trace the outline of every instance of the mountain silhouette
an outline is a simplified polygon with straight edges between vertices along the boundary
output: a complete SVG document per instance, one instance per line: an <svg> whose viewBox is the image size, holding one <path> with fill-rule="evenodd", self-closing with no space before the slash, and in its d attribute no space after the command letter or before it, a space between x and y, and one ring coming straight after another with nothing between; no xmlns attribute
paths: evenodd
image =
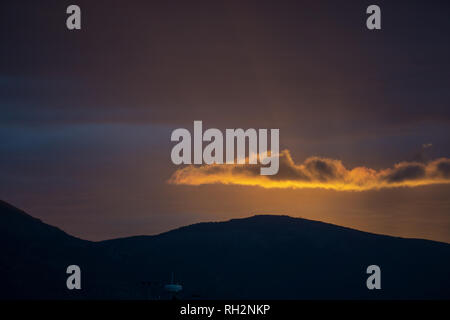
<svg viewBox="0 0 450 320"><path fill-rule="evenodd" d="M171 272L175 274L175 280L184 286L179 298L188 299L450 299L450 245L434 241L402 238L373 234L321 222L285 216L261 215L222 222L199 223L152 236L139 236L96 242L79 239L43 222L0 200L0 272L2 279L0 299L146 299L169 298L161 288L170 281ZM66 267L77 264L81 269L81 290L68 290L66 286ZM378 265L381 269L381 290L368 290L366 285L368 265Z"/></svg>

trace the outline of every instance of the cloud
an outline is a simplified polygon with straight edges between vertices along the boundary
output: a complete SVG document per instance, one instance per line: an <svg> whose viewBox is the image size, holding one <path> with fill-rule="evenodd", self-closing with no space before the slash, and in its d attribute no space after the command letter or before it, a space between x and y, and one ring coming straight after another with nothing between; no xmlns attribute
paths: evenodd
<svg viewBox="0 0 450 320"><path fill-rule="evenodd" d="M258 186L265 188L292 188L296 189L311 188L317 188L337 190L360 191L376 189L399 187L411 187L434 184L445 184L450 183L450 158L441 158L426 163L418 162L403 162L396 164L391 168L377 170L365 167L356 167L352 169L347 169L340 160L316 157L310 157L300 164L295 163L287 149L280 153L280 166L278 174L273 176L260 176L259 171L260 165L209 165L195 166L191 165L180 169L173 173L168 182L177 185L193 185L216 184Z"/></svg>

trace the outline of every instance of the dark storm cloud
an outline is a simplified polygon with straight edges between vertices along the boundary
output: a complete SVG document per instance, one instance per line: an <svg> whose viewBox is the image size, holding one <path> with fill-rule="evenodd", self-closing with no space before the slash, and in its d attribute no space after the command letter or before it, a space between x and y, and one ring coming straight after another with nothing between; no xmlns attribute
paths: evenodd
<svg viewBox="0 0 450 320"><path fill-rule="evenodd" d="M0 63L3 77L24 78L27 84L14 80L0 88L1 111L9 115L0 121L44 123L85 122L138 122L187 124L194 119L206 120L214 126L243 125L254 127L279 127L295 134L300 133L305 137L318 137L347 133L364 136L369 128L389 128L426 122L448 123L450 95L447 89L450 75L448 33L447 6L445 2L434 3L432 11L423 2L381 2L384 29L378 33L369 33L364 26L365 4L359 1L340 3L333 1L312 2L292 1L271 2L267 1L249 1L241 2L219 1L131 2L125 6L120 2L80 0L78 4L82 9L83 27L79 33L65 30L65 9L68 3L63 1L35 2L17 1L4 6L5 17L2 21L2 58ZM418 16L407 15L409 11L418 12Z"/></svg>
<svg viewBox="0 0 450 320"><path fill-rule="evenodd" d="M386 176L386 180L390 182L401 182L407 180L414 180L419 179L424 177L426 172L424 166L420 164L406 164L404 165L396 168L393 172Z"/></svg>
<svg viewBox="0 0 450 320"><path fill-rule="evenodd" d="M338 171L336 167L333 163L330 163L325 160L319 159L311 159L307 161L306 162L306 168L317 180L322 181L326 181L328 180L337 178L338 174Z"/></svg>
<svg viewBox="0 0 450 320"><path fill-rule="evenodd" d="M440 176L447 179L450 178L450 160L446 159L443 159L436 164L437 168L436 173Z"/></svg>

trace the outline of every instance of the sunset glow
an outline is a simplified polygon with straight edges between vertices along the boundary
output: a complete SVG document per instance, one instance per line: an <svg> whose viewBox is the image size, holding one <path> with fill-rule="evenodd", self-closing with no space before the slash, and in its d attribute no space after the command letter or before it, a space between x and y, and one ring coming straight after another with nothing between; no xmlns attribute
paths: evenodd
<svg viewBox="0 0 450 320"><path fill-rule="evenodd" d="M346 168L341 161L327 158L311 157L300 164L295 164L288 150L284 150L280 155L280 170L279 175L271 176L260 176L256 170L260 165L224 165L188 166L178 170L170 178L169 183L179 185L192 185L217 184L234 185L257 186L265 188L291 188L295 189L316 188L344 191L361 191L384 188L409 187L437 184L450 184L450 159L442 158L425 163L415 162L403 162L396 164L391 168L377 170L365 167Z"/></svg>

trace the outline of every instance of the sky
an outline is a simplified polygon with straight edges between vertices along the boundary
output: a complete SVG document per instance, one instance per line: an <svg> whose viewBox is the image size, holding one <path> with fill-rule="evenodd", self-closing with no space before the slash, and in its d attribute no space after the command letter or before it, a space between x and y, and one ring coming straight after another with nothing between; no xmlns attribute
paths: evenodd
<svg viewBox="0 0 450 320"><path fill-rule="evenodd" d="M382 30L369 31L366 27L368 1L48 1L19 1L0 4L0 198L73 235L90 240L100 240L142 234L154 234L201 221L215 221L261 214L284 214L327 222L377 233L450 242L450 41L450 4L446 1L376 1L381 8ZM175 166L171 160L171 132L178 127L193 130L194 120L202 120L204 128L280 128L280 174L267 179L256 174L251 167ZM69 32L66 27L66 7L74 2L81 7L83 29Z"/></svg>

